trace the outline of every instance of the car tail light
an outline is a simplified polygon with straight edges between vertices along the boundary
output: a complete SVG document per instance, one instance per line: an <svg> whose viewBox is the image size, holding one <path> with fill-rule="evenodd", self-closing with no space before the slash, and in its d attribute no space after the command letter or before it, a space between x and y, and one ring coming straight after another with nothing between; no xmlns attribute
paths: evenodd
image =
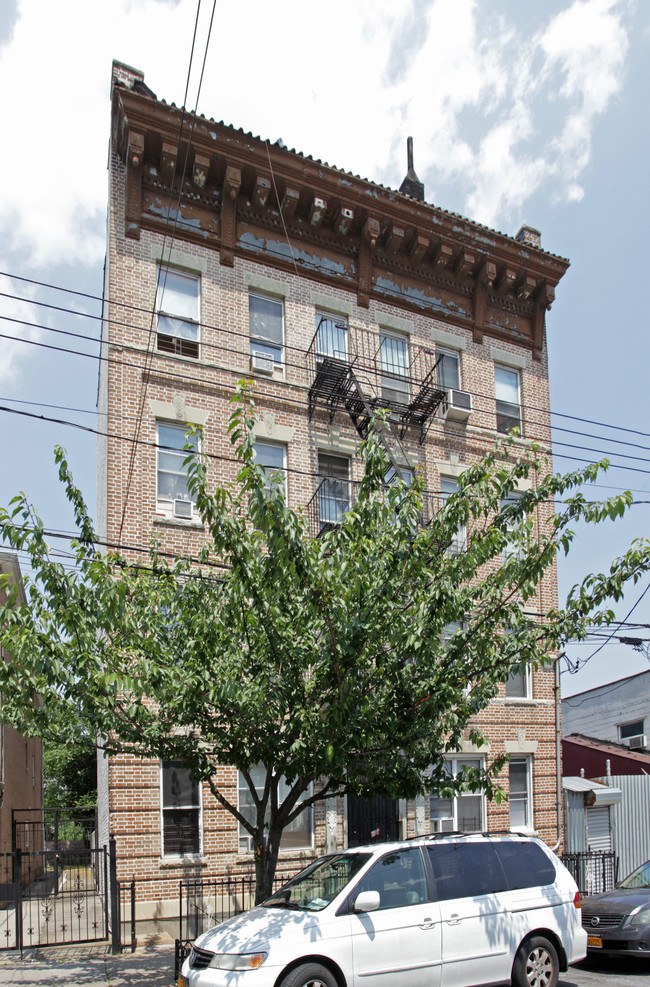
<svg viewBox="0 0 650 987"><path fill-rule="evenodd" d="M574 899L574 907L577 909L581 909L581 907L580 892L578 890L575 894Z"/></svg>

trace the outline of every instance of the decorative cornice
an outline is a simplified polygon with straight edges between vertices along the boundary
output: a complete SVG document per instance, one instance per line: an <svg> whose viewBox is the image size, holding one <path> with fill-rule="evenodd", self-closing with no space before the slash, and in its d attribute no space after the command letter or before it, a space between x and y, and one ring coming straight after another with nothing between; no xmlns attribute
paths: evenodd
<svg viewBox="0 0 650 987"><path fill-rule="evenodd" d="M358 304L367 308L371 298L430 315L471 329L477 342L486 334L527 344L539 356L544 344L544 314L553 302L555 286L568 268L568 261L436 207L323 164L220 123L184 113L176 107L116 85L113 90L113 144L126 166L126 235L138 239L142 226L161 231L173 217L176 237L218 248L222 265L233 266L235 256L263 256L266 264L286 269L296 266L309 278L327 284L339 284L356 291ZM287 249L285 227L291 244L300 244L298 251Z"/></svg>

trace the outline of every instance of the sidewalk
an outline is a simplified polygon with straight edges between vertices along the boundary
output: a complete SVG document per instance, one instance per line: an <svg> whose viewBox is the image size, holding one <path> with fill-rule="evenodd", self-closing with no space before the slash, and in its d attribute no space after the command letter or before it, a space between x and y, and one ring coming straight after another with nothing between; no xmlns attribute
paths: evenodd
<svg viewBox="0 0 650 987"><path fill-rule="evenodd" d="M52 947L24 951L22 961L18 952L0 953L0 984L16 987L95 987L174 987L174 946L158 945L140 947L135 952L112 955L109 946L103 944L74 946Z"/></svg>

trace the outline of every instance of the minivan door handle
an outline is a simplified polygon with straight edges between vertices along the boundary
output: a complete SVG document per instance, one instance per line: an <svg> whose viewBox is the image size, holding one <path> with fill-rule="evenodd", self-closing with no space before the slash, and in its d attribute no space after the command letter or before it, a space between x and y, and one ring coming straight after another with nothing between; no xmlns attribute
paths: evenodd
<svg viewBox="0 0 650 987"><path fill-rule="evenodd" d="M446 921L448 925L454 926L460 924L461 920L457 912L452 914Z"/></svg>
<svg viewBox="0 0 650 987"><path fill-rule="evenodd" d="M424 918L422 923L420 923L420 929L427 930L433 928L436 924L434 920L430 918Z"/></svg>

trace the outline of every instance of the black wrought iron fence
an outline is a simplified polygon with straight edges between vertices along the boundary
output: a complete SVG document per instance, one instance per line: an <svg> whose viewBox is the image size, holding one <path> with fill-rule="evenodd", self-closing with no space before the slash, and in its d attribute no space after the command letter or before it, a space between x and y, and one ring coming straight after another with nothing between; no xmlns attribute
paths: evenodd
<svg viewBox="0 0 650 987"><path fill-rule="evenodd" d="M569 852L562 854L561 859L574 878L581 894L594 894L610 890L616 885L618 878L618 859L615 851L585 851L581 852Z"/></svg>
<svg viewBox="0 0 650 987"><path fill-rule="evenodd" d="M204 880L181 881L179 885L179 936L175 943L175 979L178 979L182 963L190 951L192 942L205 931L233 916L252 908L255 902L255 878L253 874L248 873L243 875ZM293 871L275 875L274 889L279 888L295 875Z"/></svg>

